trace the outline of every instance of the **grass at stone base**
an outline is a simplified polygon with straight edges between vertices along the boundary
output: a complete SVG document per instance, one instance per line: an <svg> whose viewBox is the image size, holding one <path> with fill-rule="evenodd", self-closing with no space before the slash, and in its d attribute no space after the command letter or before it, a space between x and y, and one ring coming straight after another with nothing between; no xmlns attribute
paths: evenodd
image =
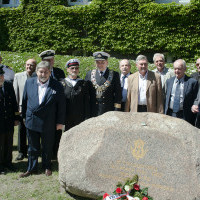
<svg viewBox="0 0 200 200"><path fill-rule="evenodd" d="M13 161L14 165L17 169L17 172L9 172L5 175L0 175L0 200L61 200L72 199L65 193L61 193L60 190L60 185L58 179L58 164L55 160L52 165L53 175L49 177L46 177L43 171L39 171L39 174L40 175L33 175L29 177L25 178L18 178L21 173L26 171L27 167L27 158L22 161L14 161L17 155L17 146L16 148L17 140L17 130L15 127L14 142ZM41 169L41 159L39 159L39 170Z"/></svg>

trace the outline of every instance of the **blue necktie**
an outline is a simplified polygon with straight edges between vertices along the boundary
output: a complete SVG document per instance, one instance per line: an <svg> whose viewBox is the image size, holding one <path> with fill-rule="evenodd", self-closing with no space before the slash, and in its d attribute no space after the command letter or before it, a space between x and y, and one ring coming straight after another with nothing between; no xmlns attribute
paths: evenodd
<svg viewBox="0 0 200 200"><path fill-rule="evenodd" d="M180 81L179 79L176 87L176 88L174 100L173 108L173 112L177 113L180 109L180 92L181 94L180 85Z"/></svg>
<svg viewBox="0 0 200 200"><path fill-rule="evenodd" d="M125 74L122 78L122 82L121 87L124 88L125 80L126 76Z"/></svg>

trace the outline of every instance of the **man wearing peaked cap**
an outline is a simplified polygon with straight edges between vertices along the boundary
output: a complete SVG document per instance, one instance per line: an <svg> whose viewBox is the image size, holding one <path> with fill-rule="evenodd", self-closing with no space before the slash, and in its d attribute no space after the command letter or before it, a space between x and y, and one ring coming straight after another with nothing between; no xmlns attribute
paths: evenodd
<svg viewBox="0 0 200 200"><path fill-rule="evenodd" d="M122 97L121 92L121 88L119 76L119 73L109 69L108 66L108 59L110 56L108 53L104 52L95 52L93 54L96 65L96 69L94 69L88 72L85 78L89 85L90 95L91 116L94 117L94 116L98 116L108 111L120 110L121 108L121 101Z"/></svg>
<svg viewBox="0 0 200 200"><path fill-rule="evenodd" d="M4 76L4 78L5 80L13 82L15 73L13 72L15 71L11 70L13 69L8 66L1 64L2 62L2 57L0 54L0 68L2 65L3 69L4 73L5 71Z"/></svg>
<svg viewBox="0 0 200 200"><path fill-rule="evenodd" d="M110 56L108 53L104 52L95 52L94 54L93 52L94 59L97 60L107 60Z"/></svg>
<svg viewBox="0 0 200 200"><path fill-rule="evenodd" d="M64 88L65 100L66 104L65 121L65 131L66 131L75 126L79 124L86 119L90 117L89 93L87 82L78 77L79 71L79 67L80 63L78 59L70 59L66 64L67 71L68 73L68 77L62 80L61 82Z"/></svg>
<svg viewBox="0 0 200 200"><path fill-rule="evenodd" d="M54 61L55 51L53 50L46 50L39 54L39 57L41 57L42 61L48 61L50 63L51 69L51 77L52 77L57 80L58 80L58 81L63 79L64 77L65 79L65 74L63 70L59 68L55 67L54 68L54 63L55 59Z"/></svg>
<svg viewBox="0 0 200 200"><path fill-rule="evenodd" d="M4 174L6 169L11 170L9 171L14 171L15 169L12 163L12 154L13 142L14 126L19 124L18 123L19 116L18 109L15 94L12 83L4 80L4 75L3 66L1 66L0 69L0 174Z"/></svg>
<svg viewBox="0 0 200 200"><path fill-rule="evenodd" d="M54 68L54 63L55 59L54 61L55 51L53 50L46 50L39 54L40 58L41 56L42 61L48 61L50 63L51 71L51 77L56 80L59 81L65 78L65 74L63 70L59 68L55 67ZM62 130L57 130L55 135L56 139L55 137L55 143L53 151L53 156L54 154L53 158L57 159L57 149L58 151L57 146L59 145L60 137L61 139Z"/></svg>

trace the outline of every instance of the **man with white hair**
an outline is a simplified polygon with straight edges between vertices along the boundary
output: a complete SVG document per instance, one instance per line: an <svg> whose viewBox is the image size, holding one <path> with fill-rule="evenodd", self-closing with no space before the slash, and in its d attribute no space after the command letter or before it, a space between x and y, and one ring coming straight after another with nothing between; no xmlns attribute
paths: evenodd
<svg viewBox="0 0 200 200"><path fill-rule="evenodd" d="M40 154L40 139L42 146L42 166L45 172L45 175L48 176L52 175L51 166L52 153L55 137L55 130L62 130L65 119L65 103L63 89L62 85L57 81L51 77L51 68L49 62L43 61L37 65L36 70L37 77L32 78L27 80L25 85L24 90L22 105L22 115L25 120L25 125L27 129L28 145L28 167L26 172L20 175L21 178L29 176L37 172L38 162L38 157Z"/></svg>
<svg viewBox="0 0 200 200"><path fill-rule="evenodd" d="M137 72L133 74L128 77L128 91L126 104L125 109L126 112L148 112L163 113L163 99L161 81L160 75L158 75L158 74L148 70L148 62L147 57L143 55L139 55L136 59L136 67L138 68L138 72Z"/></svg>
<svg viewBox="0 0 200 200"><path fill-rule="evenodd" d="M175 117L180 118L185 120L193 125L194 125L195 121L195 114L192 113L191 108L196 97L198 92L198 83L199 82L194 79L189 77L185 74L186 70L186 63L183 59L179 59L174 62L174 69L175 77L173 77L167 80L166 85L166 93L165 110L165 114Z"/></svg>
<svg viewBox="0 0 200 200"><path fill-rule="evenodd" d="M156 67L155 71L154 69L153 71L157 73L161 76L161 80L163 91L165 90L165 86L167 79L171 78L171 77L175 76L175 75L172 69L166 67L165 64L165 59L164 55L160 53L155 53L157 54L154 54L153 58L154 64Z"/></svg>

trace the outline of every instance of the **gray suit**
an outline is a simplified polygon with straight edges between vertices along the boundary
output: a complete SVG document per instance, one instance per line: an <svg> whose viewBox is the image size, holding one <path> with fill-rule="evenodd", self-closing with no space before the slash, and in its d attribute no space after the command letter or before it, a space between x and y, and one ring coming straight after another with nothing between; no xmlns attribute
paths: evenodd
<svg viewBox="0 0 200 200"><path fill-rule="evenodd" d="M21 112L22 110L22 101L24 89L25 83L28 78L35 77L36 75L36 73L33 73L31 77L28 76L26 71L18 73L15 74L15 75L13 84L15 93L18 106L19 111ZM22 120L20 120L20 124L18 128L18 149L19 153L22 153L25 157L27 153L26 136L26 129Z"/></svg>
<svg viewBox="0 0 200 200"><path fill-rule="evenodd" d="M19 111L21 112L22 101L24 88L26 80L30 77L28 76L26 71L23 72L17 73L16 72L14 79L13 85L16 97L17 102L19 107ZM31 77L37 76L36 75L36 73L33 73Z"/></svg>

